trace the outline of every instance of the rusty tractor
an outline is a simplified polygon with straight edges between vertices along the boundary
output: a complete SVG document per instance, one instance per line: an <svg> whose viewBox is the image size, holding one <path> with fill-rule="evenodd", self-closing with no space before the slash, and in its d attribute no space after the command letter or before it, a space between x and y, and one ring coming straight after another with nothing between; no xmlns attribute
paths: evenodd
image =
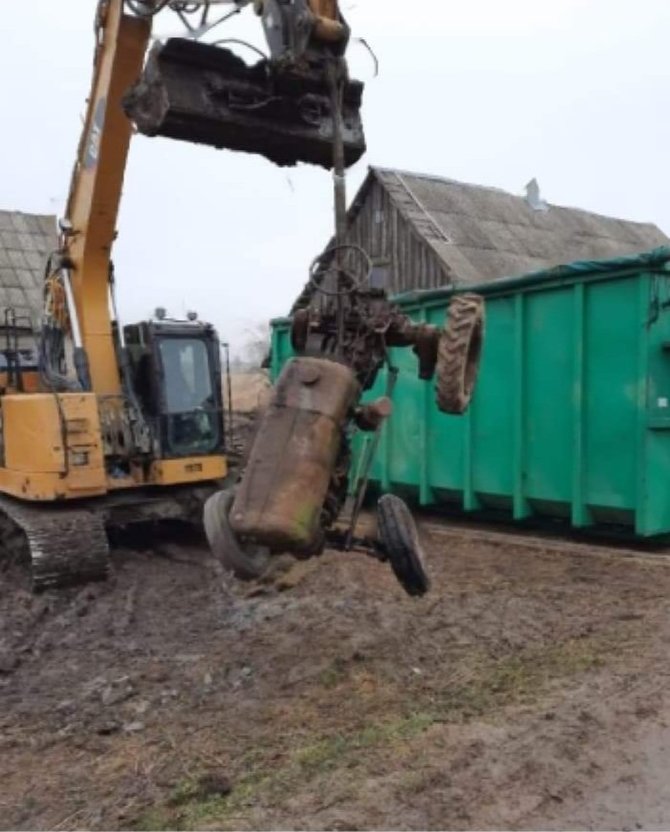
<svg viewBox="0 0 670 832"><path fill-rule="evenodd" d="M356 537L356 526L367 489L369 472L383 423L391 415L393 387L398 373L389 356L390 347L411 347L417 356L419 377L427 382L435 377L437 406L444 413L461 414L467 409L475 386L484 334L484 306L481 297L469 293L453 295L444 328L412 321L391 302L384 290L370 287L371 264L365 252L353 245L335 245L312 264L309 283L292 312L291 340L295 356L284 365L236 486L213 495L205 506L204 521L210 545L227 569L243 580L258 578L267 568L273 555L287 552L300 559L315 557L328 548L347 551L357 550L389 563L407 594L421 596L430 588L424 554L412 514L404 501L393 494L382 495L377 504L377 536ZM357 430L373 433L355 483L350 483L352 433ZM384 364L389 368L386 395L375 401L362 403L362 394L371 389ZM349 494L351 509L347 522L340 519Z"/></svg>

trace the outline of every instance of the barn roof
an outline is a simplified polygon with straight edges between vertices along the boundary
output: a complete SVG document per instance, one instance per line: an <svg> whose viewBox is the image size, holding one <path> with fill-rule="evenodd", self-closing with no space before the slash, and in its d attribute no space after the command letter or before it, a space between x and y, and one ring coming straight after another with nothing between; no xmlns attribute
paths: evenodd
<svg viewBox="0 0 670 832"><path fill-rule="evenodd" d="M473 285L504 277L530 273L575 260L609 259L636 253L669 243L670 239L654 225L612 218L569 207L547 205L545 210L534 209L525 198L494 188L468 184L436 176L371 166L368 176L350 208L348 221L352 222L362 207L373 182L378 182L387 192L400 213L429 245L445 266L455 284Z"/></svg>
<svg viewBox="0 0 670 832"><path fill-rule="evenodd" d="M34 330L39 324L43 303L42 287L45 264L48 254L54 249L56 242L56 217L0 210L0 328L4 323L4 310L10 307L15 309L17 316L30 317Z"/></svg>

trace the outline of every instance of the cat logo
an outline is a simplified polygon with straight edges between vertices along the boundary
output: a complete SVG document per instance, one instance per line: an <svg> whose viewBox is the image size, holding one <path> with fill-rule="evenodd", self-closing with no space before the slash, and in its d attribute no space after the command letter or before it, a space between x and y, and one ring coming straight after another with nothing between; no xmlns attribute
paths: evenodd
<svg viewBox="0 0 670 832"><path fill-rule="evenodd" d="M102 98L97 103L88 139L84 161L84 169L90 169L95 168L98 162L105 118L106 99Z"/></svg>

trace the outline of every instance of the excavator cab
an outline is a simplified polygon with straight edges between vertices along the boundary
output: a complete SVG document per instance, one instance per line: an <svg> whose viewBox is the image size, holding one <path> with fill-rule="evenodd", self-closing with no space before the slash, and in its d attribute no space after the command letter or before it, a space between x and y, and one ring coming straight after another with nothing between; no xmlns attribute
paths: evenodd
<svg viewBox="0 0 670 832"><path fill-rule="evenodd" d="M150 427L156 446L156 457L162 459L174 459L222 454L224 450L223 411L219 341L212 325L195 320L181 321L164 319L124 326L124 333L132 384L145 420Z"/></svg>

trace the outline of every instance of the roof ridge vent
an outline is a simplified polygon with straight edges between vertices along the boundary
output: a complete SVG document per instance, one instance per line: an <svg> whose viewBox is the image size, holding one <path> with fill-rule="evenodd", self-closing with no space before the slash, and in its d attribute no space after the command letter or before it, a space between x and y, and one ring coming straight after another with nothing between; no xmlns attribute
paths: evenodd
<svg viewBox="0 0 670 832"><path fill-rule="evenodd" d="M526 202L535 211L545 212L549 210L549 206L547 202L541 198L539 183L535 177L529 181L525 187L526 193Z"/></svg>

